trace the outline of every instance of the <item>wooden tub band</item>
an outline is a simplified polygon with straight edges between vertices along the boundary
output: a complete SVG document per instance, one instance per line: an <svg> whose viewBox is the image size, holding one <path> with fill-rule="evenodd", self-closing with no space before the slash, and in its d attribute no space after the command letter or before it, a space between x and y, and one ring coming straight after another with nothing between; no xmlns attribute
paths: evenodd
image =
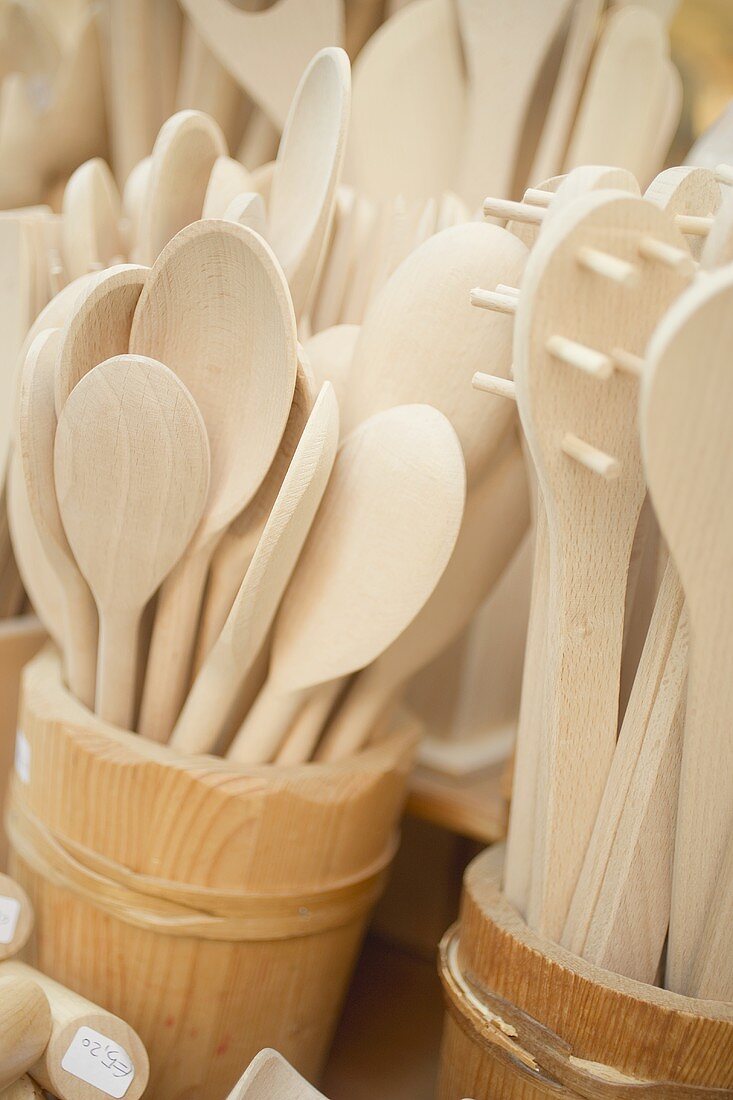
<svg viewBox="0 0 733 1100"><path fill-rule="evenodd" d="M226 941L268 941L310 935L345 926L365 914L381 894L386 873L397 846L397 837L380 859L358 875L309 894L249 894L218 891L138 874L67 839L62 841L32 814L14 789L6 815L7 832L15 853L36 873L53 884L70 891L97 908L131 925L168 935Z"/></svg>
<svg viewBox="0 0 733 1100"><path fill-rule="evenodd" d="M545 1086L551 1096L556 1090L558 1098L578 1097L587 1100L698 1100L731 1100L731 1089L646 1080L629 1076L613 1067L575 1057L568 1043L550 1029L511 1003L470 981L461 971L458 960L459 943L458 926L452 926L440 945L441 974L449 1012L458 1025L474 1042L490 1051L493 1057L512 1066L529 1080Z"/></svg>

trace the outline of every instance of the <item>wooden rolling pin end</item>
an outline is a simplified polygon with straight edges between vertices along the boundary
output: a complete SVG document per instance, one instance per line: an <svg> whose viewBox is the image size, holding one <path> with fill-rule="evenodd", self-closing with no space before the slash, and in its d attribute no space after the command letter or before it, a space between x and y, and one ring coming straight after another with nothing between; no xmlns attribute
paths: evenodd
<svg viewBox="0 0 733 1100"><path fill-rule="evenodd" d="M24 1075L42 1056L49 1042L52 1031L52 1019L48 1000L38 984L26 976L0 976L0 1090L6 1089Z"/></svg>

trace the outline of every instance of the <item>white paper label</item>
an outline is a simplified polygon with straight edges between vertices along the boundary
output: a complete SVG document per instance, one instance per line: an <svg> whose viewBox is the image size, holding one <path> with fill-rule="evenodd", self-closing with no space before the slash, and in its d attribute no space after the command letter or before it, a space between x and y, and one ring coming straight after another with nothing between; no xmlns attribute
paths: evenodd
<svg viewBox="0 0 733 1100"><path fill-rule="evenodd" d="M30 783L31 771L31 747L29 741L21 730L17 730L15 749L15 770L21 781L25 784Z"/></svg>
<svg viewBox="0 0 733 1100"><path fill-rule="evenodd" d="M16 898L9 897L0 894L0 944L11 944L16 930L18 920L21 910L21 904Z"/></svg>
<svg viewBox="0 0 733 1100"><path fill-rule="evenodd" d="M121 1046L90 1027L82 1026L76 1033L62 1061L62 1068L79 1079L97 1088L108 1096L119 1098L124 1096L134 1078L134 1068L131 1058Z"/></svg>

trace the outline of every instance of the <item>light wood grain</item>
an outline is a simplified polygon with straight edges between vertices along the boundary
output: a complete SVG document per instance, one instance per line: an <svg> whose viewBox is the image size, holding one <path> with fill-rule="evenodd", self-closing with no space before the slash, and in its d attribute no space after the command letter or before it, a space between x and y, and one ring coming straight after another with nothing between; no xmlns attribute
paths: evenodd
<svg viewBox="0 0 733 1100"><path fill-rule="evenodd" d="M338 408L332 388L325 383L310 414L246 574L221 633L198 673L172 735L171 745L181 751L208 752L213 749L242 682L250 671L273 621L324 494L335 458L338 441Z"/></svg>
<svg viewBox="0 0 733 1100"><path fill-rule="evenodd" d="M44 1100L44 1094L41 1088L33 1082L31 1078L25 1075L6 1088L0 1095L3 1100Z"/></svg>
<svg viewBox="0 0 733 1100"><path fill-rule="evenodd" d="M106 163L100 158L94 158L79 167L69 179L64 190L62 213L62 254L68 277L73 279L95 269L99 265L106 267L113 263L119 263L124 256L125 250L120 232L121 200L115 181Z"/></svg>
<svg viewBox="0 0 733 1100"><path fill-rule="evenodd" d="M713 171L703 168L688 166L680 166L667 169L655 177L644 192L645 197L667 211L672 216L680 215L705 216L715 215L721 205L721 190ZM686 236L686 243L694 258L699 260L706 243L706 237Z"/></svg>
<svg viewBox="0 0 733 1100"><path fill-rule="evenodd" d="M185 695L207 570L217 542L232 519L252 500L274 457L286 423L294 391L297 366L295 319L287 285L269 246L252 231L228 221L200 222L183 229L166 247L154 265L136 310L130 337L130 352L156 358L171 368L191 392L204 417L211 450L211 483L202 521L188 550L163 586L158 603L139 723L140 733L163 741L170 735Z"/></svg>
<svg viewBox="0 0 733 1100"><path fill-rule="evenodd" d="M60 515L75 558L94 595L100 621L95 710L104 720L126 728L133 727L140 621L145 606L186 549L201 516L208 491L210 462L208 439L203 419L188 390L166 366L142 356L115 356L89 371L70 395L59 418L54 451L55 482Z"/></svg>
<svg viewBox="0 0 733 1100"><path fill-rule="evenodd" d="M465 479L463 458L455 432L443 414L425 404L389 408L366 421L343 441L317 517L277 617L268 679L228 753L233 759L248 762L267 761L278 749L290 721L310 689L369 665L409 625L434 589L452 553L464 511Z"/></svg>
<svg viewBox="0 0 733 1100"><path fill-rule="evenodd" d="M725 268L696 283L662 321L650 344L642 392L641 422L645 469L660 525L678 569L687 600L690 622L690 667L676 835L666 985L680 992L689 988L690 974L733 827L732 743L727 734L733 709L729 668L733 618L727 587L721 582L732 529L726 482L733 465L725 410L733 399L728 365L733 339L732 317L733 275Z"/></svg>
<svg viewBox="0 0 733 1100"><path fill-rule="evenodd" d="M340 407L345 404L350 383L352 358L360 330L360 325L334 325L316 333L304 344L304 350L311 368L316 385L320 387L326 380L332 384Z"/></svg>
<svg viewBox="0 0 733 1100"><path fill-rule="evenodd" d="M0 1090L5 1089L25 1074L41 1057L50 1039L52 1024L48 1000L38 984L29 977L4 975L0 963Z"/></svg>
<svg viewBox="0 0 733 1100"><path fill-rule="evenodd" d="M13 910L12 925L10 915L0 926L2 941L0 945L0 961L18 954L26 944L33 930L34 918L32 907L28 896L18 883L5 874L0 873L0 899L14 903ZM12 926L12 936L9 934Z"/></svg>
<svg viewBox="0 0 733 1100"><path fill-rule="evenodd" d="M231 202L244 192L251 191L251 177L248 171L237 161L227 156L219 156L214 163L206 187L201 216L205 218L223 218Z"/></svg>
<svg viewBox="0 0 733 1100"><path fill-rule="evenodd" d="M229 1096L227 1100L267 1100L275 1095L280 1100L324 1100L323 1095L314 1088L276 1051L265 1048L252 1061Z"/></svg>

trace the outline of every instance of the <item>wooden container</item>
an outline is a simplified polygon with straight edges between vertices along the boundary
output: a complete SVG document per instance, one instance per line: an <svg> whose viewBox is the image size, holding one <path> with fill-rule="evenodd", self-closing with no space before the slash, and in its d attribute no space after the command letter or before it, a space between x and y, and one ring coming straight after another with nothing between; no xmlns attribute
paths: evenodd
<svg viewBox="0 0 733 1100"><path fill-rule="evenodd" d="M265 1046L274 1046L309 1080L319 1076L369 914L379 894L395 848L395 834L416 739L414 728L400 730L347 762L286 768L237 766L211 756L188 757L98 721L62 688L57 657L45 651L25 671L21 709L22 767L14 782L8 817L13 874L29 893L36 912L36 933L28 960L47 974L125 1019L139 1034L151 1058L150 1094L158 1100L223 1100L253 1056Z"/></svg>
<svg viewBox="0 0 733 1100"><path fill-rule="evenodd" d="M603 971L533 933L500 892L502 849L484 851L466 870L460 922L446 934L441 944L440 963L446 1006L438 1100L538 1100L581 1097L594 1100L643 1096L659 1100L710 1100L733 1096L733 1005L684 997Z"/></svg>
<svg viewBox="0 0 733 1100"><path fill-rule="evenodd" d="M37 653L47 636L36 616L28 615L0 621L0 873L5 869L7 860L7 842L2 823L4 819L4 806L9 777L12 769L17 719L18 698L21 672L25 664Z"/></svg>

